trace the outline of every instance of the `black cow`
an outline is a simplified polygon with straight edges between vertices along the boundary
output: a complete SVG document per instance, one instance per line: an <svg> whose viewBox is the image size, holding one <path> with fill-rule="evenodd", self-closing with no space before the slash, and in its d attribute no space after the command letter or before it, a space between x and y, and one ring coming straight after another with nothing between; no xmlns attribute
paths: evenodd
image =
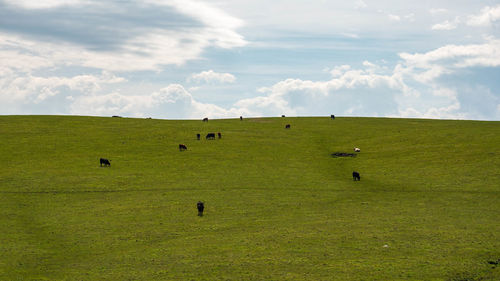
<svg viewBox="0 0 500 281"><path fill-rule="evenodd" d="M221 133L219 131L217 134L219 139L223 138L222 137Z"/></svg>
<svg viewBox="0 0 500 281"><path fill-rule="evenodd" d="M356 180L360 181L360 174L358 172L354 171L353 170L352 177L353 175L353 180L356 181Z"/></svg>
<svg viewBox="0 0 500 281"><path fill-rule="evenodd" d="M198 133L197 136L197 140L200 140L201 135Z"/></svg>
<svg viewBox="0 0 500 281"><path fill-rule="evenodd" d="M203 216L204 207L204 203L200 201L197 203L198 215L199 216Z"/></svg>
<svg viewBox="0 0 500 281"><path fill-rule="evenodd" d="M208 133L206 136L207 141L209 139L215 139L215 133Z"/></svg>
<svg viewBox="0 0 500 281"><path fill-rule="evenodd" d="M285 117L285 115L281 115L281 117Z"/></svg>
<svg viewBox="0 0 500 281"><path fill-rule="evenodd" d="M335 115L332 114L331 117L332 120L335 119Z"/></svg>
<svg viewBox="0 0 500 281"><path fill-rule="evenodd" d="M204 122L208 122L208 118L203 118L202 122L203 121Z"/></svg>
<svg viewBox="0 0 500 281"><path fill-rule="evenodd" d="M187 150L187 146L183 144L179 144L179 150L182 151Z"/></svg>
<svg viewBox="0 0 500 281"><path fill-rule="evenodd" d="M291 128L290 124L288 124L284 127L287 129L290 129Z"/></svg>
<svg viewBox="0 0 500 281"><path fill-rule="evenodd" d="M240 115L240 121L244 120L243 119L242 115L241 117Z"/></svg>
<svg viewBox="0 0 500 281"><path fill-rule="evenodd" d="M112 160L104 159L105 158L100 158L100 166L110 166L110 161Z"/></svg>

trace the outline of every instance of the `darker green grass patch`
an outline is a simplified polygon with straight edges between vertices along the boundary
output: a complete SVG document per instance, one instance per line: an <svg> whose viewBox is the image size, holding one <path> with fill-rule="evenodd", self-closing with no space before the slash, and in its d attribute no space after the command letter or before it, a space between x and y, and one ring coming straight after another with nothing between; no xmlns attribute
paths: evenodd
<svg viewBox="0 0 500 281"><path fill-rule="evenodd" d="M356 157L356 154L354 153L338 152L334 152L336 153L332 153L332 157L336 158L339 157Z"/></svg>

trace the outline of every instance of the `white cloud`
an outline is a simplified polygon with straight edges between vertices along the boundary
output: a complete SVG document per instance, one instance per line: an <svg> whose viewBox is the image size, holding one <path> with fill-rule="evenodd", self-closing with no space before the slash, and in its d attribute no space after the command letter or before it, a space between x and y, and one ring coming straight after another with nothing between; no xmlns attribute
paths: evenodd
<svg viewBox="0 0 500 281"><path fill-rule="evenodd" d="M435 24L430 28L433 30L451 30L456 29L459 23L460 22L458 17L456 17L454 21L451 21L447 20L441 23Z"/></svg>
<svg viewBox="0 0 500 281"><path fill-rule="evenodd" d="M482 9L480 13L476 15L472 15L468 17L467 24L471 26L489 26L500 19L500 5L496 5L498 6L492 7L488 6Z"/></svg>
<svg viewBox="0 0 500 281"><path fill-rule="evenodd" d="M420 111L411 107L403 109L399 111L399 117L406 118L418 118L441 119L467 119L467 114L459 112L460 108L460 104L458 102L447 106L439 107L433 107L429 108L424 111Z"/></svg>
<svg viewBox="0 0 500 281"><path fill-rule="evenodd" d="M486 42L482 44L458 45L447 45L426 53L421 54L419 53L412 54L404 53L399 54L402 59L404 59L407 64L413 67L424 68L432 68L433 65L438 65L449 68L461 68L478 66L489 67L495 67L500 66L500 39L488 38Z"/></svg>
<svg viewBox="0 0 500 281"><path fill-rule="evenodd" d="M367 105L374 103L378 103L383 100L386 105L394 102L385 99L395 93L407 92L407 88L396 75L380 73L386 70L369 62L364 62L365 69L353 69L347 65L335 67L331 72L333 79L326 81L315 81L296 79L287 79L279 82L270 87L262 88L258 91L265 95L252 98L241 100L234 105L239 108L244 108L259 115L272 116L277 116L281 114L292 115L304 115L312 112L316 115L327 115L334 112L340 114L374 116L384 114ZM383 93L381 98L378 93Z"/></svg>
<svg viewBox="0 0 500 281"><path fill-rule="evenodd" d="M212 70L207 70L209 71L205 71L191 75L188 81L193 81L198 83L202 82L209 83L234 83L236 79L235 76L229 73L219 73L215 72Z"/></svg>
<svg viewBox="0 0 500 281"><path fill-rule="evenodd" d="M421 69L412 69L410 66L409 70L413 75L413 79L421 83L429 83L440 77L445 74L451 74L452 72L453 71L441 65L437 64Z"/></svg>
<svg viewBox="0 0 500 281"><path fill-rule="evenodd" d="M397 15L389 14L388 17L391 21L393 21L397 22L401 21L401 17Z"/></svg>
<svg viewBox="0 0 500 281"><path fill-rule="evenodd" d="M192 0L172 0L168 1L162 0L145 0L142 2L149 3L160 5L173 6L182 13L192 16L192 17L200 20L207 25L218 28L227 28L229 25L233 28L237 28L241 27L244 23L242 20L232 16L214 6L202 1Z"/></svg>
<svg viewBox="0 0 500 281"><path fill-rule="evenodd" d="M19 76L15 74L10 75L0 78L0 99L5 105L16 102L29 103L39 103L49 98L64 92L66 88L69 91L75 91L86 94L90 94L99 91L102 85L109 84L114 84L124 82L124 78L114 76L113 74L104 71L100 76L88 75L79 75L72 77L42 77L29 74L25 76Z"/></svg>
<svg viewBox="0 0 500 281"><path fill-rule="evenodd" d="M233 108L229 109L225 109L216 105L207 103L203 103L196 101L190 93L180 84L171 84L164 88L150 94L142 95L127 95L116 92L103 95L88 95L77 97L71 105L71 114L84 115L92 115L105 116L118 115L134 117L144 117L151 116L157 118L190 119L197 119L205 117L214 118L235 117L243 114L248 115L248 111Z"/></svg>
<svg viewBox="0 0 500 281"><path fill-rule="evenodd" d="M71 103L70 108L70 113L74 115L86 115L101 116L122 115L134 117L145 117L144 114L146 110L152 108L155 102L151 96L127 96L116 92L103 95L91 95L81 96L77 98L73 98L74 102Z"/></svg>
<svg viewBox="0 0 500 281"><path fill-rule="evenodd" d="M235 30L243 26L244 22L240 19L232 16L226 13L222 10L201 1L183 0L173 0L171 2L174 7L183 13L201 21L206 25L206 32L208 39L208 43L214 43L216 47L227 48L240 47L246 45L247 42L242 35L238 34ZM159 2L156 0L150 0L153 2Z"/></svg>
<svg viewBox="0 0 500 281"><path fill-rule="evenodd" d="M415 20L415 15L414 13L410 13L402 16L393 14L387 14L388 17L390 21L395 22L399 22L405 20L403 21L414 22Z"/></svg>
<svg viewBox="0 0 500 281"><path fill-rule="evenodd" d="M354 5L354 8L357 9L364 9L368 7L368 5L362 0L357 0Z"/></svg>
<svg viewBox="0 0 500 281"><path fill-rule="evenodd" d="M203 47L214 45L218 47L225 48L241 47L248 43L242 35L238 34L235 30L243 26L244 24L243 20L230 15L218 8L202 1L190 0L173 0L169 1L159 0L146 0L143 2L159 5L171 6L182 13L202 22L205 26L204 28L198 31L202 36L197 35L195 30L190 39L192 40L196 38L205 43Z"/></svg>
<svg viewBox="0 0 500 281"><path fill-rule="evenodd" d="M338 77L340 76L348 70L351 69L351 66L347 65L343 65L339 66L334 67L334 69L330 71L330 73L332 76L333 77Z"/></svg>

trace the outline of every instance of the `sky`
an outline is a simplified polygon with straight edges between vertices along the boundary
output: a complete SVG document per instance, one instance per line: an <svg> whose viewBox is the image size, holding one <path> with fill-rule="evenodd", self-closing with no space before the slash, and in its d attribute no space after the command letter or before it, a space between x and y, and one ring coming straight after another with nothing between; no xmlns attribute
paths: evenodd
<svg viewBox="0 0 500 281"><path fill-rule="evenodd" d="M181 119L291 116L347 116L482 120L500 121L500 0L422 0L357 0L351 1L301 0L55 0L0 0L0 115L73 115L143 117Z"/></svg>

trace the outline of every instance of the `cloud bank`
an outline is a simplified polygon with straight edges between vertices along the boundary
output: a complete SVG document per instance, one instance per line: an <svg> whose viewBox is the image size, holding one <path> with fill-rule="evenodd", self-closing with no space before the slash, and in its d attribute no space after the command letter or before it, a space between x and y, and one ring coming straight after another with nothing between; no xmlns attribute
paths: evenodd
<svg viewBox="0 0 500 281"><path fill-rule="evenodd" d="M500 101L497 95L493 95L489 89L479 85L469 93L445 82L443 78L463 75L464 71L468 72L500 66L500 40L488 37L483 44L459 45L449 45L424 53L400 53L400 62L392 67L383 62L379 64L365 61L360 69L349 65L334 66L330 71L331 79L320 81L305 80L294 78L285 79L267 87L259 88L254 97L241 99L228 108L201 102L181 84L172 84L151 93L133 94L125 94L118 91L109 90L109 85L126 85L128 80L105 71L98 75L79 75L64 78L56 77L42 77L30 74L22 78L15 75L17 71L31 71L33 66L51 66L50 60L35 60L26 65L19 65L17 69L3 69L3 75L0 81L2 112L13 113L26 105L55 105L50 101L61 94L65 99L57 103L60 111L67 114L108 116L113 115L183 119L208 117L213 118L227 118L241 116L319 115L324 116L331 114L350 116L379 116L472 119L484 119L486 112L478 107L464 110L465 100L469 105L471 100L482 100L492 104L493 109L488 113L500 119L499 105ZM190 75L189 79L205 82L234 82L235 77L228 73L218 73L211 70Z"/></svg>
<svg viewBox="0 0 500 281"><path fill-rule="evenodd" d="M71 1L5 1L0 1L0 42L8 42L22 46L26 52L51 61L57 65L71 64L112 71L158 70L163 65L180 65L199 57L204 49L211 47L232 48L245 46L248 42L235 30L243 25L242 21L204 3L190 0L176 1L79 1L75 0ZM5 47L0 44L0 50Z"/></svg>

